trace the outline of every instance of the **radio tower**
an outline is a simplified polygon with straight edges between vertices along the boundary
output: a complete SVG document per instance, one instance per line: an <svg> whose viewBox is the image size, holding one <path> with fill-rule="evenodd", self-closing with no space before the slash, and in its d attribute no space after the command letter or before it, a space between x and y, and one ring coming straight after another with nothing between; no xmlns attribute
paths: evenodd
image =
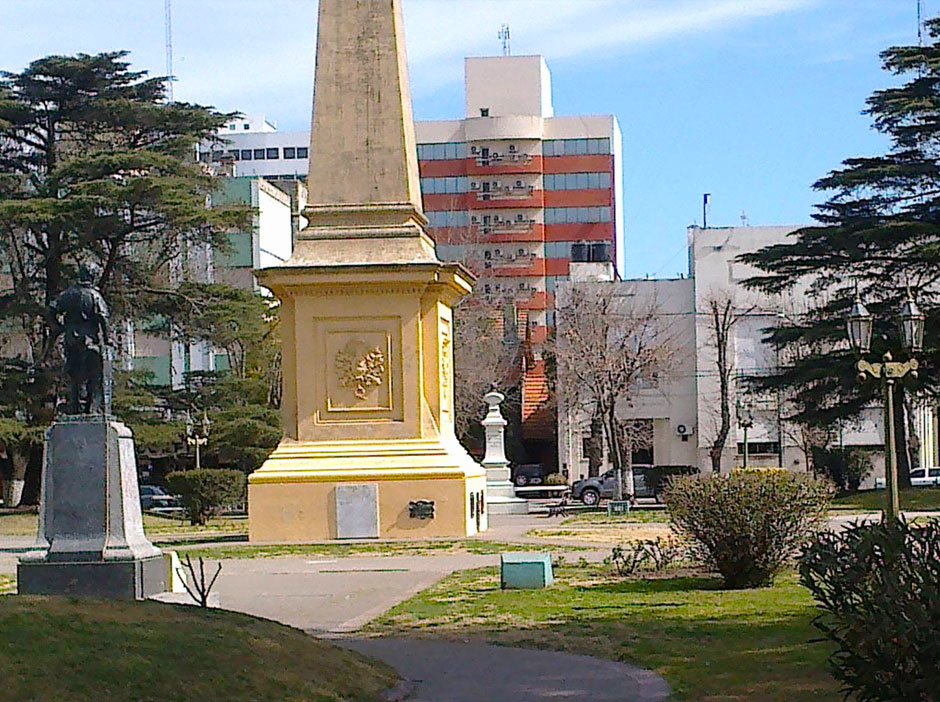
<svg viewBox="0 0 940 702"><path fill-rule="evenodd" d="M172 36L171 0L164 0L165 4L165 42L166 64L166 96L168 102L174 102L173 89L173 59Z"/></svg>
<svg viewBox="0 0 940 702"><path fill-rule="evenodd" d="M502 47L503 55L507 56L511 55L510 34L510 28L508 24L502 24L497 37L502 40Z"/></svg>

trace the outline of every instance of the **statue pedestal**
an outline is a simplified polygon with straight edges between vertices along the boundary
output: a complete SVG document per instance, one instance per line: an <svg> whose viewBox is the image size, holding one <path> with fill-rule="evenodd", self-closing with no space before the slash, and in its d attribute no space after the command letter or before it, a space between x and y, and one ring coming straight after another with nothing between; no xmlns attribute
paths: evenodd
<svg viewBox="0 0 940 702"><path fill-rule="evenodd" d="M529 504L527 500L515 496L514 487L511 481L511 473L505 453L505 429L507 422L500 412L500 404L506 398L500 393L494 390L485 395L483 399L489 406L488 413L481 423L485 431L485 454L482 464L486 471L487 500L491 514L529 514Z"/></svg>
<svg viewBox="0 0 940 702"><path fill-rule="evenodd" d="M20 594L33 594L125 599L142 599L165 590L167 574L162 553L144 535L132 433L126 425L102 415L64 416L47 430L45 448L37 551L24 556L18 565L18 590Z"/></svg>

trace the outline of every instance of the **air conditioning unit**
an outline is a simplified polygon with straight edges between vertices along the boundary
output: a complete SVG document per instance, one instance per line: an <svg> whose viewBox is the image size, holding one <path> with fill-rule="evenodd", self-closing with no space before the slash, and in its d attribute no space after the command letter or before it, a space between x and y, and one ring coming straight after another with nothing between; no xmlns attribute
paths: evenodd
<svg viewBox="0 0 940 702"><path fill-rule="evenodd" d="M478 147L476 146L471 146L470 153L473 154L479 153L478 152Z"/></svg>
<svg viewBox="0 0 940 702"><path fill-rule="evenodd" d="M687 437L691 436L694 432L694 427L691 425L681 424L677 424L675 430L677 435L681 437Z"/></svg>
<svg viewBox="0 0 940 702"><path fill-rule="evenodd" d="M516 146L514 145L509 145L509 152L512 153L516 152Z"/></svg>
<svg viewBox="0 0 940 702"><path fill-rule="evenodd" d="M471 190L478 190L480 186L479 185L477 182L471 182L470 185Z"/></svg>

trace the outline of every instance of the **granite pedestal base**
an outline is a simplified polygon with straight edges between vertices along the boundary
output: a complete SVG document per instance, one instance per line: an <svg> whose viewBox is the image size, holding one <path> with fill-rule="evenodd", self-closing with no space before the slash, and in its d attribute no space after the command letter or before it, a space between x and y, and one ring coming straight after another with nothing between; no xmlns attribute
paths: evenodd
<svg viewBox="0 0 940 702"><path fill-rule="evenodd" d="M163 556L160 555L138 560L83 562L19 562L17 570L17 585L19 594L48 595L133 600L139 600L164 592L166 588L166 565Z"/></svg>
<svg viewBox="0 0 940 702"><path fill-rule="evenodd" d="M23 556L18 566L18 593L26 594L129 599L140 599L166 590L167 568L161 551L152 545L144 535L132 434L127 426L106 416L61 417L46 433L37 550Z"/></svg>

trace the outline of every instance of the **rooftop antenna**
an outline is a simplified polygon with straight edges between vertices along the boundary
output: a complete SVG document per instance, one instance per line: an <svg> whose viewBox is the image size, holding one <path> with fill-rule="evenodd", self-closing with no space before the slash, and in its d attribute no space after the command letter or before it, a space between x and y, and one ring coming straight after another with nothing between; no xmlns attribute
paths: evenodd
<svg viewBox="0 0 940 702"><path fill-rule="evenodd" d="M922 0L917 0L916 6L917 10L917 29L918 43L920 47L923 47L923 31L922 33L923 25L922 17L923 15L923 4Z"/></svg>
<svg viewBox="0 0 940 702"><path fill-rule="evenodd" d="M166 90L167 102L174 102L173 89L173 60L172 37L171 0L164 0L165 8L165 42L166 64Z"/></svg>
<svg viewBox="0 0 940 702"><path fill-rule="evenodd" d="M502 24L497 37L502 40L502 48L503 56L511 56L510 31L510 26L507 24Z"/></svg>
<svg viewBox="0 0 940 702"><path fill-rule="evenodd" d="M707 211L710 193L704 193L703 196L702 212L703 214L703 224L702 228L705 229L707 228Z"/></svg>
<svg viewBox="0 0 940 702"><path fill-rule="evenodd" d="M749 219L747 214L746 211L742 210L740 214L740 218L742 226L743 227L745 227L749 226Z"/></svg>

